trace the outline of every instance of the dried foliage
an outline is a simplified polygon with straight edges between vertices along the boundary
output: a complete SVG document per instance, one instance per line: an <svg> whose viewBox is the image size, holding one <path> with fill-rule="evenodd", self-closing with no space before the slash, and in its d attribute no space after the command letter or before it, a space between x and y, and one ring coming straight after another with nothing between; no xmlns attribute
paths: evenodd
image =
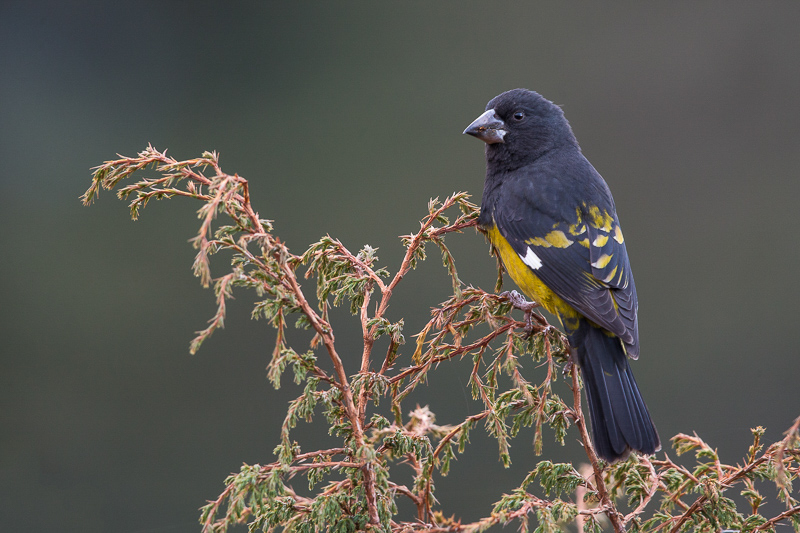
<svg viewBox="0 0 800 533"><path fill-rule="evenodd" d="M599 461L591 446L581 405L578 372L567 363L567 339L513 293L493 294L462 283L444 237L475 225L478 209L460 192L442 201L432 200L417 232L401 238L407 252L394 275L378 265L377 250L368 246L354 254L332 237L325 237L296 256L272 233L271 221L260 218L251 205L247 180L221 171L216 153L205 153L199 158L179 162L150 146L135 158L121 157L97 167L83 201L89 205L102 189L117 188L122 180L149 169L157 175L117 189L118 197L129 200L133 219L150 200L184 196L200 200L200 230L191 242L198 251L193 270L205 288L213 284L219 310L191 343L192 354L225 321L226 301L238 287L253 289L259 298L251 316L267 321L278 332L267 374L276 389L288 368L303 392L289 404L274 462L244 466L225 480L226 490L203 507L200 520L204 532L224 532L232 524L248 523L250 530L299 532L371 530L475 532L514 521L526 532L532 517L538 533L575 528L588 532L611 527L617 531L774 531L780 523L800 531L800 503L792 485L800 473L800 417L781 441L767 446L761 443L763 428L753 429L754 442L740 465L722 464L716 451L697 436L677 435L671 440L677 456L694 451L693 465L678 464L664 452L655 457L634 456L612 466ZM543 451L542 427L549 426L560 443L575 425L591 464L582 468L541 460L512 493L501 495L485 519L466 524L448 516L435 499L435 479L449 473L452 460L468 446L470 431L480 424L498 443L501 463L510 465L509 442L523 427L535 427L535 453ZM434 309L430 319L407 348L402 321L392 322L386 317L387 305L401 281L425 257L428 243L437 246L452 280L453 295ZM447 372L449 360L466 357L474 361L469 379L473 397L482 401L484 410L454 425L439 426L427 406L404 411L403 402L431 371ZM328 317L330 307L346 304L362 328L363 348L357 369L344 366ZM300 420L310 423L321 415L340 447L303 452L290 433ZM299 348L287 344L288 320L314 333L310 345ZM223 249L233 253L230 272L213 280L208 261ZM785 505L785 511L769 518L759 513L769 486ZM553 391L564 366L573 392L569 404ZM416 509L416 516L398 516L397 498L408 498ZM395 469L412 468L413 484L396 484ZM312 496L300 496L291 486L295 478L304 478ZM302 288L301 277L316 280L316 294L310 298ZM391 421L375 408L381 399L391 402ZM534 384L522 377L523 362L535 367L525 374L539 376ZM730 494L743 496L748 508L738 510ZM317 363L319 357L329 358L334 372L326 371ZM511 317L515 307L527 312L521 321ZM374 347L382 336L389 343L385 352Z"/></svg>

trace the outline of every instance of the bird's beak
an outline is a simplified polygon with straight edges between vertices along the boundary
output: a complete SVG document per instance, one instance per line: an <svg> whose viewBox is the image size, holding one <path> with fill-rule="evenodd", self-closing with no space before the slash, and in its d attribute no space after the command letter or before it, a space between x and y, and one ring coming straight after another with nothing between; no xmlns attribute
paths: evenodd
<svg viewBox="0 0 800 533"><path fill-rule="evenodd" d="M507 133L506 126L504 122L496 116L495 109L490 109L481 115L464 130L463 134L468 134L474 136L488 144L503 143L504 137Z"/></svg>

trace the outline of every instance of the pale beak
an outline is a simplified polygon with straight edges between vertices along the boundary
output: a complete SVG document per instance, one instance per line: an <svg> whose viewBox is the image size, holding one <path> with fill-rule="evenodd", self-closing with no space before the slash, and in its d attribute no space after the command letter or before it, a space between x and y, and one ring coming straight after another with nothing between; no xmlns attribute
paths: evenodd
<svg viewBox="0 0 800 533"><path fill-rule="evenodd" d="M490 109L481 115L464 130L463 134L468 134L478 138L488 144L503 143L504 137L507 133L506 126L504 122L498 117L494 109Z"/></svg>

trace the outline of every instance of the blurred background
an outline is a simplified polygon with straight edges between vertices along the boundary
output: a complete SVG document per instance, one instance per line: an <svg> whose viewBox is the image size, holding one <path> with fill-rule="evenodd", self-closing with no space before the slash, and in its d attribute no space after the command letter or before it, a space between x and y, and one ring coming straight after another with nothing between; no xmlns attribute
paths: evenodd
<svg viewBox="0 0 800 533"><path fill-rule="evenodd" d="M791 3L556 4L552 3L404 3L400 5L181 2L4 2L0 4L0 219L2 299L0 381L0 515L6 531L157 532L199 531L197 509L222 491L224 477L244 463L270 463L287 401L301 392L287 378L279 392L269 387L265 370L275 336L266 324L248 320L254 294L239 291L225 325L192 357L188 342L214 313L213 295L191 276L197 204L181 199L149 205L138 222L131 222L126 205L107 192L89 209L77 199L90 184L90 168L121 154L134 155L150 143L183 160L217 149L224 170L250 179L254 206L296 253L329 232L355 251L366 243L379 247L382 264L395 272L403 251L397 236L416 230L429 198L466 189L479 203L484 174L483 143L460 134L494 95L513 87L531 87L562 106L589 160L607 180L615 196L637 282L643 356L632 366L663 439L696 431L732 463L746 455L751 426L765 425L767 441L775 441L800 412L798 199L800 195L800 5ZM530 430L513 441L511 469L501 468L495 443L477 428L470 447L436 488L443 511L471 521L488 514L494 501L520 483L535 461ZM390 311L392 321L405 316L407 339L449 291L449 279L434 250L429 261L404 281ZM467 393L468 367L442 367L408 404L430 405L440 424L455 423L480 410ZM471 231L448 238L464 281L491 291L496 269L483 237ZM343 358L357 361L359 330L341 313L334 323ZM558 460L580 460L574 432L563 449L545 434L545 456ZM294 435L308 451L326 436L324 425L301 425ZM542 370L526 366L531 381Z"/></svg>

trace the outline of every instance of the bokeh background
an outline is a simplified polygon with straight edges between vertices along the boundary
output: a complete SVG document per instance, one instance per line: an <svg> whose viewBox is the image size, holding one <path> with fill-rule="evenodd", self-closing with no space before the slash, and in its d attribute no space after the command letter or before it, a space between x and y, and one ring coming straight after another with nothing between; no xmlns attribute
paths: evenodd
<svg viewBox="0 0 800 533"><path fill-rule="evenodd" d="M4 531L159 532L197 531L198 508L221 492L224 477L244 463L270 463L286 403L299 392L287 378L279 392L268 386L265 371L274 337L266 324L248 320L254 295L239 291L226 324L194 357L188 354L189 340L214 312L213 297L190 274L196 205L182 199L150 205L138 223L129 221L126 205L107 192L89 209L77 200L89 184L90 168L120 154L133 155L150 143L181 159L217 149L225 170L249 178L255 206L296 253L328 232L355 250L366 243L380 247L383 263L394 272L403 251L396 236L415 230L429 198L466 189L479 201L483 182L483 145L460 134L493 96L508 88L532 87L563 107L587 156L611 185L625 232L639 293L642 357L633 367L664 442L675 433L696 431L733 463L746 454L750 427L762 424L775 441L800 412L798 199L800 195L800 5L793 3L437 3L409 2L393 6L364 3L60 2L0 2L0 278L2 285L0 332L0 526ZM512 469L500 467L495 444L477 429L471 446L437 488L444 512L472 520L488 514L492 502L519 483L534 462L531 431L514 440ZM409 335L447 293L449 281L436 256L406 280L392 307L391 318L405 317ZM454 423L479 410L466 391L468 369L457 364L442 370L411 401L431 405L441 423ZM481 235L470 232L450 238L463 281L491 290L495 264ZM340 353L357 360L359 331L340 314ZM560 461L580 458L573 433L564 449L545 440L545 454ZM300 426L296 434L308 450L325 428Z"/></svg>

